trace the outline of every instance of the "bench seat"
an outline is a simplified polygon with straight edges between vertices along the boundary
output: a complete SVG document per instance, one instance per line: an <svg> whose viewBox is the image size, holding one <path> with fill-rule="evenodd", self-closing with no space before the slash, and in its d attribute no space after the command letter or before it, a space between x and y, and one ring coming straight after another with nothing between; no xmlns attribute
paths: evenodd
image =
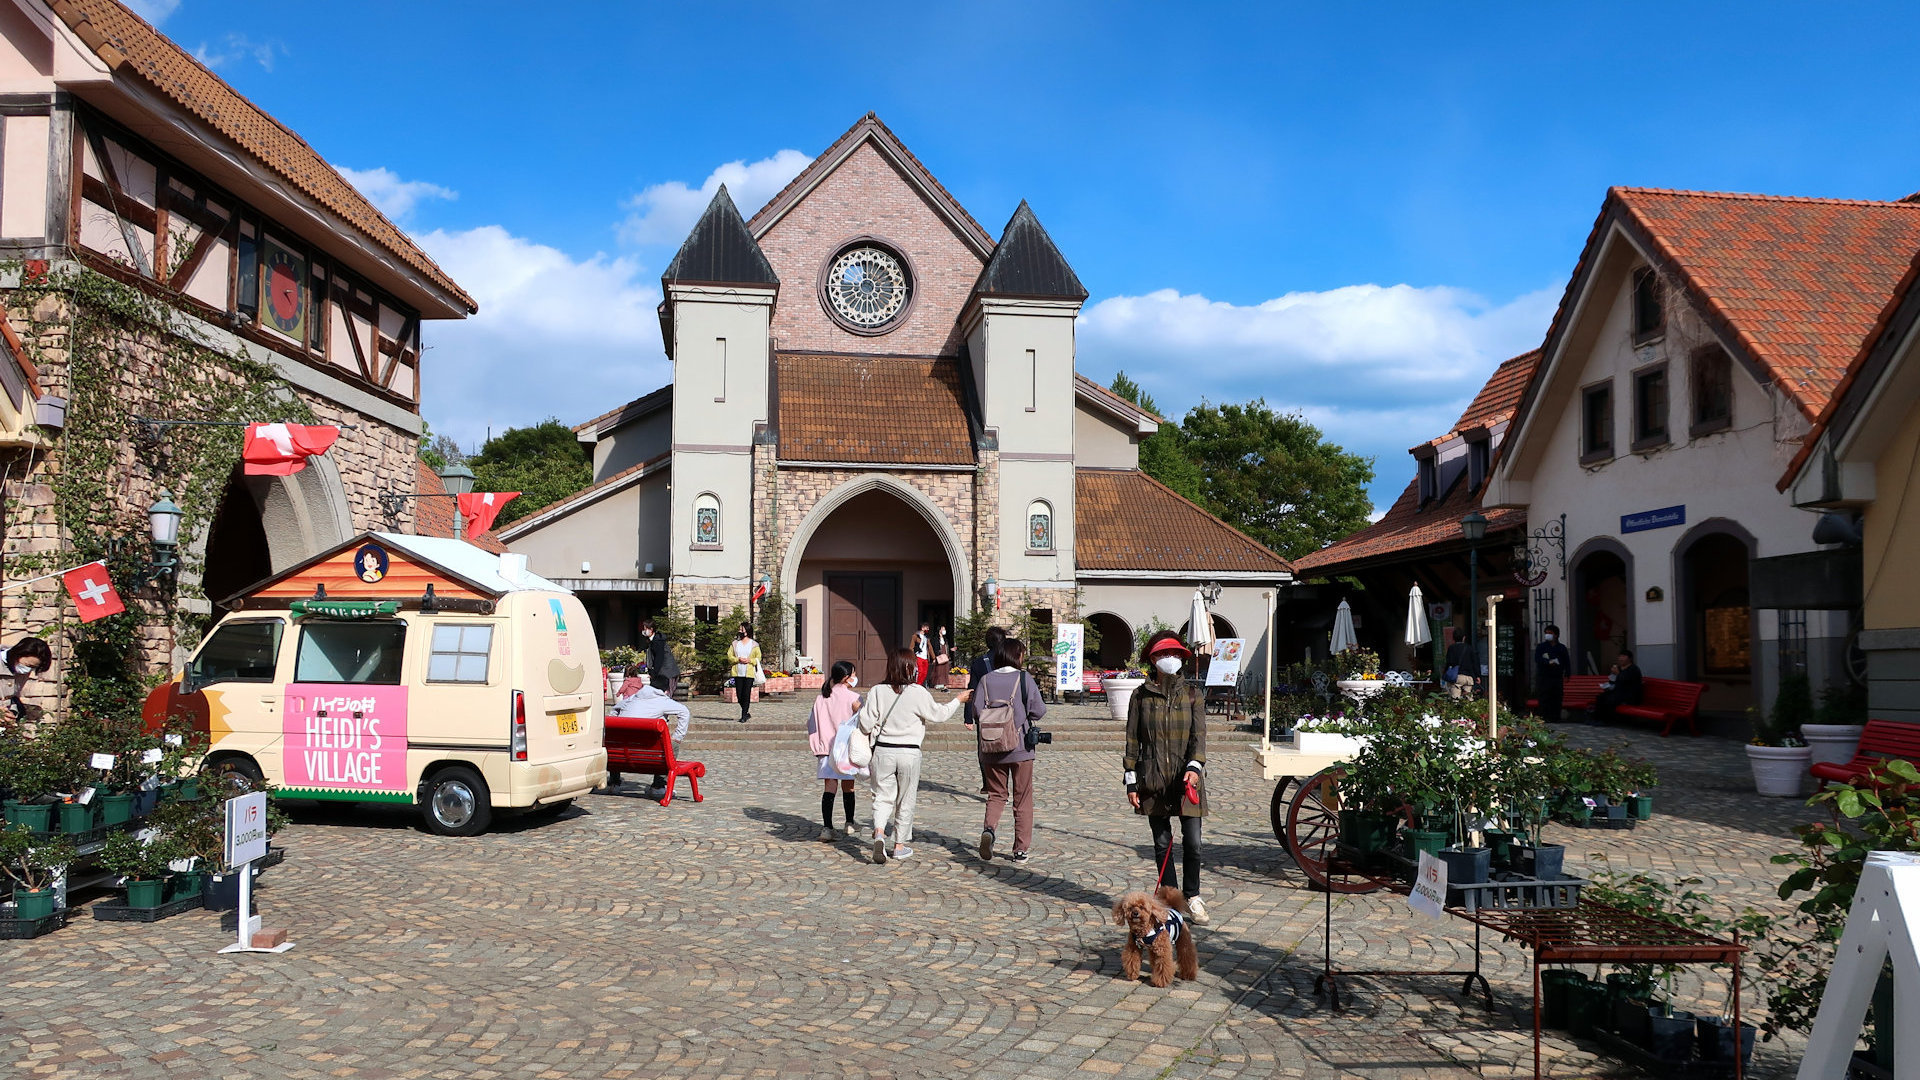
<svg viewBox="0 0 1920 1080"><path fill-rule="evenodd" d="M676 759L666 719L607 715L605 719L604 743L610 772L648 772L667 777L667 788L660 805L670 807L678 777L685 776L689 781L695 803L703 801L698 782L706 773L703 763Z"/></svg>
<svg viewBox="0 0 1920 1080"><path fill-rule="evenodd" d="M1869 777L1872 771L1890 759L1902 759L1920 763L1920 724L1883 720L1869 720L1863 729L1855 756L1846 763L1823 762L1812 764L1810 773L1819 780L1854 784Z"/></svg>
<svg viewBox="0 0 1920 1080"><path fill-rule="evenodd" d="M1617 715L1649 720L1663 724L1661 735L1670 736L1676 724L1684 719L1691 735L1699 735L1696 724L1699 700L1707 687L1704 683L1646 677L1643 682L1642 702L1635 705L1618 705L1614 710Z"/></svg>
<svg viewBox="0 0 1920 1080"><path fill-rule="evenodd" d="M1562 699L1563 708L1572 711L1583 711L1593 705L1601 686L1605 681L1605 677L1590 675L1573 675L1564 679ZM1527 707L1536 712L1539 708L1539 700L1534 698L1527 701ZM1548 717L1549 721L1559 720L1557 717Z"/></svg>

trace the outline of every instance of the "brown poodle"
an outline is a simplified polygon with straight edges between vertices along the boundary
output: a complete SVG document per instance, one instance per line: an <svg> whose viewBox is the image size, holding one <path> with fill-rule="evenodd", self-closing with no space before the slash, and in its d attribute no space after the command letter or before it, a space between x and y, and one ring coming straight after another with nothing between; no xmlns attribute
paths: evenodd
<svg viewBox="0 0 1920 1080"><path fill-rule="evenodd" d="M1177 954L1177 975L1183 980L1194 981L1198 973L1197 953L1185 896L1177 889L1163 885L1151 894L1135 891L1123 895L1113 906L1114 922L1129 928L1122 954L1123 975L1130 981L1139 979L1143 944L1151 958L1150 984L1155 987L1169 986L1176 972L1175 959Z"/></svg>

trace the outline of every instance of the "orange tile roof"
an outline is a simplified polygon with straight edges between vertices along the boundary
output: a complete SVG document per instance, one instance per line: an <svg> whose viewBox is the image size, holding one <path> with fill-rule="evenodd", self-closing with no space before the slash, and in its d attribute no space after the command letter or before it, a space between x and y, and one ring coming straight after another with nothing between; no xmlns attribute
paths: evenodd
<svg viewBox="0 0 1920 1080"><path fill-rule="evenodd" d="M779 454L781 460L879 464L970 465L975 462L959 360L780 353L776 358Z"/></svg>
<svg viewBox="0 0 1920 1080"><path fill-rule="evenodd" d="M1491 426L1510 417L1517 407L1541 358L1541 351L1536 349L1504 361L1498 366L1455 424L1454 431L1461 431L1480 426Z"/></svg>
<svg viewBox="0 0 1920 1080"><path fill-rule="evenodd" d="M456 299L470 312L477 312L477 304L443 270L302 139L116 0L44 0L51 11L112 69L128 68L237 146Z"/></svg>
<svg viewBox="0 0 1920 1080"><path fill-rule="evenodd" d="M1284 558L1137 469L1080 468L1076 470L1075 514L1075 560L1079 570L1146 570L1185 573L1244 572L1286 574L1292 569Z"/></svg>
<svg viewBox="0 0 1920 1080"><path fill-rule="evenodd" d="M452 539L454 517L456 510L455 500L444 497L447 493L441 479L426 462L416 460L416 495L444 496L412 499L416 535ZM504 553L509 549L490 531L476 537L463 532L461 538L474 546L493 553Z"/></svg>

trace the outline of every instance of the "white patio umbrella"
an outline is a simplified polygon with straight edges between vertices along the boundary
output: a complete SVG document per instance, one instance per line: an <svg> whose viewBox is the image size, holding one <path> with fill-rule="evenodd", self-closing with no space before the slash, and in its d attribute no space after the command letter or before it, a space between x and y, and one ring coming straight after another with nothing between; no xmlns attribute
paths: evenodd
<svg viewBox="0 0 1920 1080"><path fill-rule="evenodd" d="M1211 654L1214 637L1211 617L1201 590L1196 589L1193 595L1189 626L1190 646L1196 654Z"/></svg>
<svg viewBox="0 0 1920 1080"><path fill-rule="evenodd" d="M1336 654L1356 646L1357 640L1354 629L1351 609L1347 600L1342 600L1338 607L1334 621L1330 646L1331 651Z"/></svg>
<svg viewBox="0 0 1920 1080"><path fill-rule="evenodd" d="M1415 584L1412 588L1410 594L1405 636L1405 643L1415 648L1428 644L1432 639L1428 624L1423 595L1419 585Z"/></svg>

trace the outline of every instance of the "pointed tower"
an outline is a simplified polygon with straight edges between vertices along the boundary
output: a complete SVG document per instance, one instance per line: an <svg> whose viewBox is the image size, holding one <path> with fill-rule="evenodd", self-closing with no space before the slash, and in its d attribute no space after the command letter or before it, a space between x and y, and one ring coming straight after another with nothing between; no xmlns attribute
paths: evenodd
<svg viewBox="0 0 1920 1080"><path fill-rule="evenodd" d="M674 595L689 602L725 606L746 600L752 567L754 443L769 414L768 383L771 311L779 288L778 278L722 185L663 275L662 332L673 365L672 448L674 456L670 525Z"/></svg>
<svg viewBox="0 0 1920 1080"><path fill-rule="evenodd" d="M1001 582L1072 589L1074 582L1075 319L1088 293L1024 200L1008 223L969 300L964 327L984 421L997 446L999 543L996 573Z"/></svg>

